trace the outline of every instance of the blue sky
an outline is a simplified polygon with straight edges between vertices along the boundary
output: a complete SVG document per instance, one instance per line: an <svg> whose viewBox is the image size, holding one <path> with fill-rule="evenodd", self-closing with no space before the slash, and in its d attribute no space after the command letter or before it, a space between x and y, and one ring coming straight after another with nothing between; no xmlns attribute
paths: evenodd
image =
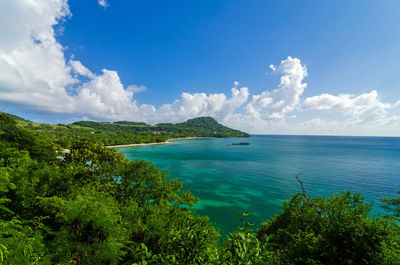
<svg viewBox="0 0 400 265"><path fill-rule="evenodd" d="M232 82L237 80L250 87L256 92L275 87L279 77L264 74L269 64L276 64L288 56L300 58L307 66L310 73L308 80L310 95L327 91L334 93L346 93L350 88L353 93L360 93L371 89L387 90L387 99L400 95L396 71L400 66L400 34L399 1L387 1L383 4L376 1L185 1L109 1L109 7L104 10L94 1L76 1L69 1L73 16L65 25L64 35L59 38L62 43L72 48L68 53L73 53L91 69L98 72L105 67L117 70L123 82L144 84L155 93L169 91L159 98L144 94L140 95L145 103L164 104L176 99L183 90L190 92L204 91L208 93L223 92L230 88Z"/></svg>
<svg viewBox="0 0 400 265"><path fill-rule="evenodd" d="M400 20L397 13L400 7L400 1L231 1L227 0L177 1L112 1L47 0L33 6L23 0L13 3L0 3L3 21L0 32L4 39L0 43L0 93L0 110L13 112L34 120L46 122L68 122L81 119L100 120L142 120L150 123L165 122L177 122L197 116L210 115L226 125L256 133L367 135L400 135L400 91L397 72L400 67ZM281 81L288 78L289 84Z"/></svg>

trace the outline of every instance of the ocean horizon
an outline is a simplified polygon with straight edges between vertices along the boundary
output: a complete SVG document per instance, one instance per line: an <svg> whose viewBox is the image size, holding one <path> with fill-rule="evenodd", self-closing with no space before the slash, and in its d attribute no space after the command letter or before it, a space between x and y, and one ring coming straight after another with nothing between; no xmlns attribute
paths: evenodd
<svg viewBox="0 0 400 265"><path fill-rule="evenodd" d="M375 203L372 212L375 216L383 213L379 206L381 197L395 197L400 186L400 137L302 135L252 135L252 138L213 138L177 140L165 145L150 145L119 148L119 152L123 152L128 159L142 159L153 162L161 170L169 169L169 177L178 179L184 183L183 188L190 191L201 200L193 208L199 215L207 215L220 233L224 235L234 230L240 224L233 214L243 212L251 212L248 220L258 225L280 211L280 206L284 200L290 199L291 195L301 191L301 187L294 175L299 174L310 196L327 196L348 190L362 194L368 203ZM231 145L240 142L247 142L251 145Z"/></svg>

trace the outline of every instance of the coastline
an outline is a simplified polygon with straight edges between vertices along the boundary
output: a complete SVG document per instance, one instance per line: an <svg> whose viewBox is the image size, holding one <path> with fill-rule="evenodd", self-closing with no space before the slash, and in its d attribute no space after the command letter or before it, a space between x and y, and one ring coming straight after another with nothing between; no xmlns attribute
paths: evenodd
<svg viewBox="0 0 400 265"><path fill-rule="evenodd" d="M172 141L181 140L199 139L208 138L216 138L214 137L183 137L181 138L174 138L168 139L168 140L164 142L154 143L147 143L131 144L113 145L109 146L105 146L105 148L112 148L129 147L139 146L150 145L155 145L168 144L172 142Z"/></svg>

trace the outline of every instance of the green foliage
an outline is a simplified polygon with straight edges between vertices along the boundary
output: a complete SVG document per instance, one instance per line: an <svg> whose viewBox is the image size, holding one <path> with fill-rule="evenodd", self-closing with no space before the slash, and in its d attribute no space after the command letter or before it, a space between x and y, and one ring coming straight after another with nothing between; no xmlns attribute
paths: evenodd
<svg viewBox="0 0 400 265"><path fill-rule="evenodd" d="M0 140L8 145L16 148L20 150L27 150L31 156L33 158L37 160L44 160L49 161L54 160L55 156L55 152L53 146L44 139L44 137L37 136L30 130L22 128L17 127L15 121L11 117L6 114L0 113Z"/></svg>
<svg viewBox="0 0 400 265"><path fill-rule="evenodd" d="M296 264L392 264L385 261L389 260L399 260L397 252L388 253L387 249L396 249L398 254L399 232L388 219L374 218L370 215L371 206L366 204L360 194L354 194L350 192L346 192L326 198L317 198L313 199L299 194L294 195L289 201L285 201L282 207L283 212L262 225L256 236L261 240L267 242L282 260ZM382 253L386 253L383 257Z"/></svg>
<svg viewBox="0 0 400 265"><path fill-rule="evenodd" d="M49 162L33 160L28 151L3 142L4 148L0 150L0 201L1 207L0 240L1 252L5 264L30 264L34 263L47 264L131 264L137 262L152 264L168 264L201 263L208 259L207 252L210 246L216 246L218 235L205 217L200 217L181 205L193 205L198 200L187 191L181 191L182 183L167 177L167 172L161 172L153 164L143 161L129 161L115 151L87 141L74 142L69 154L65 155L64 159Z"/></svg>
<svg viewBox="0 0 400 265"><path fill-rule="evenodd" d="M138 141L156 141L155 135L137 133L158 129L166 132L163 137L192 135L198 133L204 136L217 130L224 136L235 134L207 117L193 120L178 125L164 124L153 126L139 123L121 122L115 124L105 123L79 122L68 127L61 125L39 125L0 113L0 264L208 264L213 265L260 264L400 264L400 231L398 219L400 215L400 197L383 199L384 207L388 212L387 216L377 217L370 215L371 205L366 204L360 195L349 192L333 195L328 198L312 198L303 191L282 204L282 212L261 225L261 229L253 230L253 224L246 222L249 212L238 215L240 226L224 240L219 240L219 235L206 217L199 216L189 208L199 200L188 191L182 190L182 183L170 177L167 171L160 171L152 163L140 160L130 161L115 150L103 147L115 136L123 135L118 141L133 141L131 137ZM54 150L68 145L70 153L58 153L61 157L56 158Z"/></svg>
<svg viewBox="0 0 400 265"><path fill-rule="evenodd" d="M400 190L398 190L398 194L396 198L390 198L386 197L382 198L383 205L381 207L387 211L389 213L397 218L399 218L400 216Z"/></svg>
<svg viewBox="0 0 400 265"><path fill-rule="evenodd" d="M17 123L14 119L13 117L8 114L4 113L0 113L0 126L9 126L16 125Z"/></svg>
<svg viewBox="0 0 400 265"><path fill-rule="evenodd" d="M204 117L188 120L187 122L176 124L165 124L151 125L141 122L120 121L112 123L108 122L81 121L66 125L62 125L36 124L15 116L3 113L0 113L0 127L13 127L9 129L15 131L16 127L27 130L29 135L26 139L23 135L27 132L19 130L14 133L10 131L6 134L11 138L3 140L15 142L25 146L30 146L34 140L33 136L39 136L42 142L41 146L44 147L45 143L54 147L58 150L71 147L77 140L85 140L105 146L127 144L152 143L160 143L172 138L189 137L249 137L249 134L229 128L220 124L214 119L210 117ZM44 159L46 153L41 150L36 150L36 158Z"/></svg>
<svg viewBox="0 0 400 265"><path fill-rule="evenodd" d="M55 251L55 257L52 258L60 262L70 259L83 264L117 264L119 260L123 257L125 253L122 249L126 240L126 231L125 227L121 225L121 217L116 200L111 196L105 193L96 191L91 186L83 189L77 194L70 199L55 203L56 209L56 223L60 227L56 233L56 237L52 242L52 246Z"/></svg>
<svg viewBox="0 0 400 265"><path fill-rule="evenodd" d="M43 241L43 237L38 222L34 222L31 226L23 224L20 220L15 218L9 221L0 220L0 238L1 242L0 245L2 249L3 257L3 264L51 264L46 253L46 248Z"/></svg>
<svg viewBox="0 0 400 265"><path fill-rule="evenodd" d="M254 225L253 223L246 223L246 219L249 213L245 212L240 215L236 214L242 224L238 227L239 231L230 234L228 240L225 244L226 249L228 254L227 257L230 263L234 264L234 263L242 265L256 264L261 262L261 248L259 240L255 237L254 232L250 227Z"/></svg>

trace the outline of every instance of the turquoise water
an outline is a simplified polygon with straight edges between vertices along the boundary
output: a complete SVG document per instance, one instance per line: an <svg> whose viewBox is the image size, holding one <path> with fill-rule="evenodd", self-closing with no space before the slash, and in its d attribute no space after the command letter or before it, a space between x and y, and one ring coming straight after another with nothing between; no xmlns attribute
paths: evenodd
<svg viewBox="0 0 400 265"><path fill-rule="evenodd" d="M130 159L144 159L152 162L161 169L170 169L169 175L184 182L184 187L202 200L193 208L200 214L209 216L211 221L222 234L233 231L239 223L234 213L247 211L251 212L250 221L259 224L280 211L279 205L292 194L300 191L300 186L293 175L300 172L308 193L314 196L327 195L341 191L349 190L362 193L368 202L379 201L382 196L395 196L400 184L400 138L355 137L307 136L265 136L255 135L248 139L238 138L214 138L174 141L169 144L119 148ZM248 141L250 146L232 146L230 143ZM373 212L378 214L380 210L377 205Z"/></svg>

